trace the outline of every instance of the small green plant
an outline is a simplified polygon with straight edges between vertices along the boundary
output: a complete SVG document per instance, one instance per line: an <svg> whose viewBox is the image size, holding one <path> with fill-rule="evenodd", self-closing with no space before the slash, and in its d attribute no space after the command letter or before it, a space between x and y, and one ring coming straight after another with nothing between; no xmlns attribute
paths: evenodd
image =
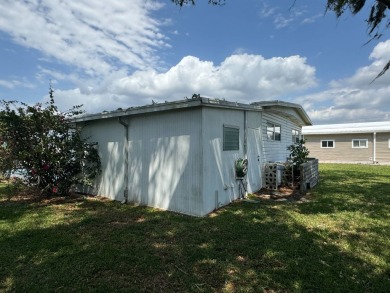
<svg viewBox="0 0 390 293"><path fill-rule="evenodd" d="M295 166L299 167L302 164L306 162L309 155L309 150L306 148L304 139L300 139L299 142L297 142L287 147L288 148L286 149L290 151L289 158Z"/></svg>

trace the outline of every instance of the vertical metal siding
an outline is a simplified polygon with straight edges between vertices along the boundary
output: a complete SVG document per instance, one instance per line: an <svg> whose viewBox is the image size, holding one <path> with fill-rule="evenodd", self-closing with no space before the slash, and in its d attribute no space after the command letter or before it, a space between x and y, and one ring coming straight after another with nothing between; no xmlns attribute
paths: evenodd
<svg viewBox="0 0 390 293"><path fill-rule="evenodd" d="M202 177L203 175L203 187L204 215L221 206L229 203L239 197L237 180L235 179L234 164L235 160L244 156L244 112L241 110L236 110L209 108L203 108L203 156L204 163ZM239 150L227 151L223 151L223 124L239 127Z"/></svg>
<svg viewBox="0 0 390 293"><path fill-rule="evenodd" d="M220 206L230 203L239 197L238 182L235 177L234 161L245 156L244 147L245 115L243 110L225 109L205 107L159 112L128 117L129 129L129 200L141 204L202 217ZM117 200L123 200L124 182L124 156L125 136L123 127L115 118L90 122L86 131L94 141L98 141L102 161L103 173L97 181L98 194ZM286 119L274 114L247 111L247 115L248 141L256 144L256 148L248 147L248 160L251 165L256 161L259 152L261 165L268 161L284 161L288 155L287 146L291 144L291 129L297 129L297 125ZM223 124L239 127L239 150L223 151ZM266 126L267 120L281 125L282 129L281 141L266 141ZM258 182L252 181L251 189L261 185L261 177ZM253 172L251 180L256 180L256 176ZM259 171L261 175L262 165Z"/></svg>
<svg viewBox="0 0 390 293"><path fill-rule="evenodd" d="M91 140L98 143L98 149L102 165L102 172L96 181L94 193L101 196L107 197L111 199L121 201L125 198L123 197L124 185L124 145L125 141L124 136L124 127L118 123L116 119L106 119L108 120L103 120L88 122L82 133Z"/></svg>
<svg viewBox="0 0 390 293"><path fill-rule="evenodd" d="M129 162L129 199L140 204L198 216L202 215L202 191L200 179L201 173L201 141L200 137L201 115L200 109L163 112L133 117L130 120L130 131L129 135L130 141Z"/></svg>
<svg viewBox="0 0 390 293"><path fill-rule="evenodd" d="M262 148L263 144L262 139L262 112L248 112L247 126L248 128L247 132L248 140L248 172L247 176L248 182L248 192L255 192L262 188L263 166L263 152Z"/></svg>

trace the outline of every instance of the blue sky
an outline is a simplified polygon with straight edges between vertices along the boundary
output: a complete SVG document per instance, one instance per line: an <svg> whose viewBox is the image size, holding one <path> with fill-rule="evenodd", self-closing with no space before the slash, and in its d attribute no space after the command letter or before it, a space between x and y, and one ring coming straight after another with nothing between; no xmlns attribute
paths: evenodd
<svg viewBox="0 0 390 293"><path fill-rule="evenodd" d="M51 80L57 102L61 109L65 110L76 104L83 104L86 111L91 113L133 106L181 99L196 93L206 96L247 103L264 100L282 100L302 104L315 124L379 121L390 121L390 72L371 84L371 82L390 58L390 43L385 30L382 39L363 46L369 39L365 20L368 14L367 9L354 17L348 12L338 20L332 12L325 13L326 1L297 0L293 6L294 0L227 0L223 7L208 6L207 0L198 0L197 6L177 7L168 0L111 0L107 2L88 0L71 1L51 0L2 0L0 6L0 99L19 100L29 103L47 101L49 82Z"/></svg>

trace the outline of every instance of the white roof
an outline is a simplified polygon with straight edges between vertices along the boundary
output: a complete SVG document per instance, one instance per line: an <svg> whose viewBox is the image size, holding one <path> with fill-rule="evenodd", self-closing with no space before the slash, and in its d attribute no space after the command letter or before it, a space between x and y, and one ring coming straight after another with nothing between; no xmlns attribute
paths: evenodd
<svg viewBox="0 0 390 293"><path fill-rule="evenodd" d="M114 111L104 111L101 113L84 115L70 120L75 123L101 119L114 118L162 111L194 107L205 106L219 108L236 109L252 111L263 111L263 109L267 109L267 111L271 111L272 108L277 106L295 109L305 125L312 125L311 121L304 109L300 105L281 101L274 101L260 102L249 104L228 101L224 100L208 98L200 95L193 95L192 98L170 102L156 103L154 102L151 104L143 106L130 107L126 109L122 109L120 108ZM297 120L295 116L285 112L277 112L281 115L284 115L301 126L302 122Z"/></svg>
<svg viewBox="0 0 390 293"><path fill-rule="evenodd" d="M303 126L302 131L302 135L319 134L333 134L356 133L363 133L386 132L390 132L390 121L386 121L382 122L370 122L358 123L336 124L319 125L307 126Z"/></svg>

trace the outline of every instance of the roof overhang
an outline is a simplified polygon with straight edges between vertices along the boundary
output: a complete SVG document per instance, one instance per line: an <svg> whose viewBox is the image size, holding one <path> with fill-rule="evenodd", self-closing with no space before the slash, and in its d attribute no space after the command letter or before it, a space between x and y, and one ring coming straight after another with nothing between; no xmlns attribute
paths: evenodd
<svg viewBox="0 0 390 293"><path fill-rule="evenodd" d="M390 132L390 121L383 122L374 122L358 123L336 124L319 125L303 127L302 132L305 135L328 134L336 134L359 133L371 133Z"/></svg>
<svg viewBox="0 0 390 293"><path fill-rule="evenodd" d="M305 110L303 109L301 105L289 102L282 101L278 100L273 100L275 101L264 101L252 103L251 105L256 105L261 107L264 109L286 117L292 120L296 123L300 125L302 125L302 123L307 126L312 125L312 122ZM285 112L277 109L278 108L290 108L295 110L301 120L300 122L295 116Z"/></svg>

